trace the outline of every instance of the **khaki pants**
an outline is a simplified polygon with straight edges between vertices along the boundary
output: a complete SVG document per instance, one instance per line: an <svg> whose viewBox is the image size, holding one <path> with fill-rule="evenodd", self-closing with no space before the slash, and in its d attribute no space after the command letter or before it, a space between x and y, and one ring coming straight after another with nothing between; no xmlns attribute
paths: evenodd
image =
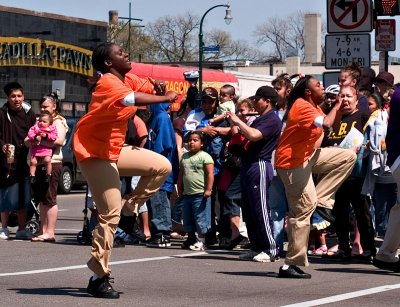
<svg viewBox="0 0 400 307"><path fill-rule="evenodd" d="M159 189L171 172L171 164L166 158L154 152L141 148L127 145L122 148L119 159L115 164L115 162L92 158L86 159L78 164L87 181L96 204L99 215L99 222L93 233L92 249L91 252L92 258L87 262L88 266L94 273L100 277L111 274L108 264L116 229L120 219L121 208L127 214L132 215L137 212L138 208ZM123 208L120 190L120 176L141 176L136 188L129 200L125 202Z"/></svg>
<svg viewBox="0 0 400 307"><path fill-rule="evenodd" d="M387 229L383 242L376 256L376 259L387 262L395 262L399 261L397 253L400 243L400 169L395 169L392 175L396 182L397 186L397 201L390 211Z"/></svg>
<svg viewBox="0 0 400 307"><path fill-rule="evenodd" d="M300 166L292 169L277 169L278 174L284 184L289 207L288 236L289 243L286 257L285 264L291 265L308 266L307 251L308 240L310 229L310 218L317 205L326 208L332 209L334 204L334 196L336 191L342 183L350 174L354 166L356 158L355 152L349 149L345 149L334 147L316 149L310 159ZM313 181L312 174L321 174L320 180L316 186Z"/></svg>

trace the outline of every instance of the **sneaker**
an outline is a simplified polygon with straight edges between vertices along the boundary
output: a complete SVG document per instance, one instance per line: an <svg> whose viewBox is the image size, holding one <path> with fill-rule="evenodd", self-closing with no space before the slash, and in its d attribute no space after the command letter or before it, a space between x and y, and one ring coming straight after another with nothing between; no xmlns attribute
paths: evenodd
<svg viewBox="0 0 400 307"><path fill-rule="evenodd" d="M315 255L320 256L325 255L329 252L328 251L327 247L319 247L318 249L314 250L312 254Z"/></svg>
<svg viewBox="0 0 400 307"><path fill-rule="evenodd" d="M222 237L220 240L219 245L220 248L225 249L229 249L229 248L231 244L231 239L226 237Z"/></svg>
<svg viewBox="0 0 400 307"><path fill-rule="evenodd" d="M134 245L138 245L140 242L140 240L129 234L127 234L123 239L124 244Z"/></svg>
<svg viewBox="0 0 400 307"><path fill-rule="evenodd" d="M147 247L162 248L171 246L171 244L169 236L161 235L162 236L157 236L151 241L146 244Z"/></svg>
<svg viewBox="0 0 400 307"><path fill-rule="evenodd" d="M254 257L260 253L252 250L250 250L246 252L239 255L239 259L242 260L249 261L253 260Z"/></svg>
<svg viewBox="0 0 400 307"><path fill-rule="evenodd" d="M9 238L9 230L6 228L1 228L0 231L0 238L6 240L10 239Z"/></svg>
<svg viewBox="0 0 400 307"><path fill-rule="evenodd" d="M331 259L339 260L343 260L346 261L351 259L351 251L345 251L338 249L336 252L332 253L326 252L328 253L321 256Z"/></svg>
<svg viewBox="0 0 400 307"><path fill-rule="evenodd" d="M113 283L113 279L108 276L104 276L104 277L93 280L93 277L90 278L89 283L87 288L87 292L95 297L99 298L103 298L116 299L120 297L119 293L113 289L113 288L109 282Z"/></svg>
<svg viewBox="0 0 400 307"><path fill-rule="evenodd" d="M183 243L182 241L181 248L184 249L188 249L197 242L197 239L191 239L190 238L186 239Z"/></svg>
<svg viewBox="0 0 400 307"><path fill-rule="evenodd" d="M237 246L241 247L249 243L249 242L248 238L240 234L236 238L231 240L230 243L230 244L227 249L231 250L237 247Z"/></svg>
<svg viewBox="0 0 400 307"><path fill-rule="evenodd" d="M28 240L32 239L33 235L32 234L29 230L25 229L21 230L20 230L16 232L16 239L23 240Z"/></svg>
<svg viewBox="0 0 400 307"><path fill-rule="evenodd" d="M121 238L121 237L117 237L114 239L113 248L121 248L125 247L125 244L124 239Z"/></svg>
<svg viewBox="0 0 400 307"><path fill-rule="evenodd" d="M296 266L294 265L290 265L288 269L284 270L283 271L283 267L280 267L279 271L278 278L284 278L303 279L310 279L312 274L306 273Z"/></svg>
<svg viewBox="0 0 400 307"><path fill-rule="evenodd" d="M189 246L189 249L193 251L204 251L204 243L199 241L194 244Z"/></svg>
<svg viewBox="0 0 400 307"><path fill-rule="evenodd" d="M252 260L256 262L263 262L261 263L272 262L279 261L279 258L276 258L271 256L264 252L262 252L254 256Z"/></svg>
<svg viewBox="0 0 400 307"><path fill-rule="evenodd" d="M315 247L312 247L310 246L307 251L308 256L309 255L313 255L315 251Z"/></svg>

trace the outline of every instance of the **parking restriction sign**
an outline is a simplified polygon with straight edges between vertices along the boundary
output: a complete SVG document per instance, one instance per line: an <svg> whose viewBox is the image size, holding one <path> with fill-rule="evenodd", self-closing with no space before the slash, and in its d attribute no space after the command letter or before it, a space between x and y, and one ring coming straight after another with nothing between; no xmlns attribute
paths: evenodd
<svg viewBox="0 0 400 307"><path fill-rule="evenodd" d="M395 19L378 19L377 21L376 19L375 34L375 50L378 51L394 51L396 50L395 41L396 43L395 28Z"/></svg>
<svg viewBox="0 0 400 307"><path fill-rule="evenodd" d="M370 34L365 33L363 34L345 34L325 35L325 42L326 49L325 56L325 68L330 69L340 69L353 62L357 64L361 67L369 67L371 63L371 51Z"/></svg>
<svg viewBox="0 0 400 307"><path fill-rule="evenodd" d="M328 22L328 33L355 32L371 32L373 24L372 19L372 0L328 0L327 10Z"/></svg>

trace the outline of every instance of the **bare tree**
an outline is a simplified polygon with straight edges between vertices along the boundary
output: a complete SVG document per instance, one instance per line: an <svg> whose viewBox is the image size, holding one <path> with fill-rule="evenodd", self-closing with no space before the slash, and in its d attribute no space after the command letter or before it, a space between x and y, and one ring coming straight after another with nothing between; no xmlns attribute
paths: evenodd
<svg viewBox="0 0 400 307"><path fill-rule="evenodd" d="M247 60L252 61L259 61L261 53L257 50L249 46L248 42L241 40L232 40L231 36L228 32L219 30L214 30L205 34L205 45L217 45L220 47L220 51L216 53L209 54L205 54L205 61L219 60L222 61L243 61Z"/></svg>
<svg viewBox="0 0 400 307"><path fill-rule="evenodd" d="M153 44L152 38L148 35L146 33L143 28L138 26L134 24L129 24L129 22L119 22L118 25L113 25L109 32L108 41L116 43L122 46L130 55L130 60L140 62L144 61L148 62L155 61L156 57L156 54L152 48ZM129 26L131 27L129 34Z"/></svg>
<svg viewBox="0 0 400 307"><path fill-rule="evenodd" d="M198 16L194 15L188 12L186 14L177 16L168 16L157 19L154 23L149 23L146 27L146 32L151 38L153 51L157 53L158 61L178 62L196 60L197 47L194 30L198 28L200 22Z"/></svg>
<svg viewBox="0 0 400 307"><path fill-rule="evenodd" d="M283 18L274 16L270 18L264 23L257 26L255 33L254 33L258 43L267 44L271 47L271 55L280 61L285 60L287 50L293 49L297 50L299 55L303 58L304 56L304 18L305 12L300 11Z"/></svg>

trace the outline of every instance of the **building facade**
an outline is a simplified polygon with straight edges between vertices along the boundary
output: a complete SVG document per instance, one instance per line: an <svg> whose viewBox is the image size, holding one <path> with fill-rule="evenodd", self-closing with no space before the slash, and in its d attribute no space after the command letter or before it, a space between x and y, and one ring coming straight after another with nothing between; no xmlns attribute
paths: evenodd
<svg viewBox="0 0 400 307"><path fill-rule="evenodd" d="M86 112L87 104L90 100L90 95L88 79L94 75L91 62L92 51L95 46L107 40L107 23L103 22L52 14L0 6L0 106L5 102L5 95L2 89L7 82L17 81L24 87L25 99L32 104L33 108L37 113L40 97L52 91L57 91L61 98L61 110L64 115L74 117Z"/></svg>

